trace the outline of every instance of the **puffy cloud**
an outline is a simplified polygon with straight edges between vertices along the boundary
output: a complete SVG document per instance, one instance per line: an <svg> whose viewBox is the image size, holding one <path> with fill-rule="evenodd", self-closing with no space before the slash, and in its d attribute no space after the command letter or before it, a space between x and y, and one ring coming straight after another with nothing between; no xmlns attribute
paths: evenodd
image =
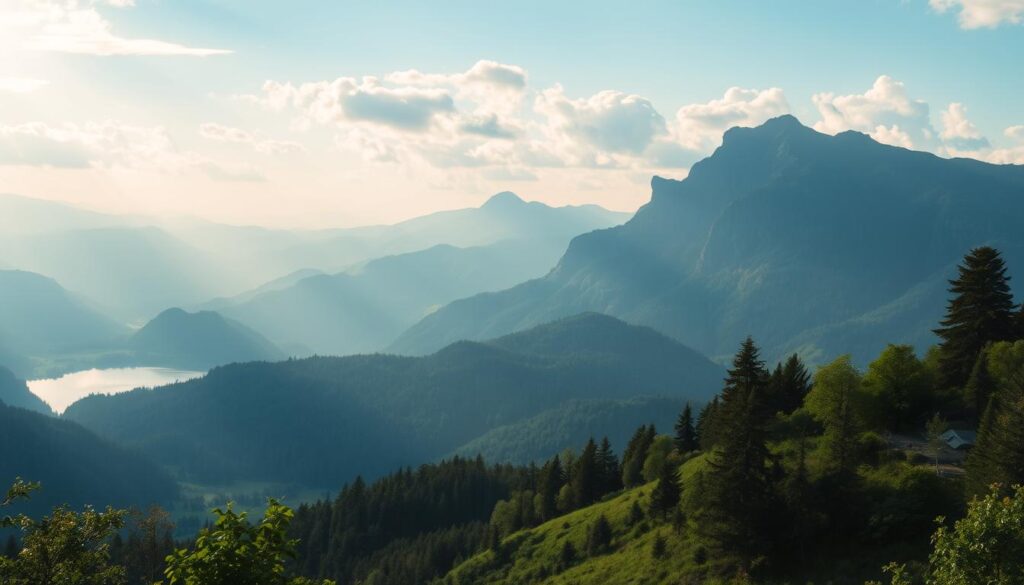
<svg viewBox="0 0 1024 585"><path fill-rule="evenodd" d="M82 0L13 0L0 9L0 39L0 48L21 49L107 56L116 55L157 55L206 56L231 53L223 49L197 48L157 39L125 38L114 33L111 24L96 8L97 3L117 8L126 8L134 6L133 0L108 0L104 2Z"/></svg>
<svg viewBox="0 0 1024 585"><path fill-rule="evenodd" d="M49 84L49 81L31 78L9 77L0 77L0 92L21 93L29 93L37 90Z"/></svg>
<svg viewBox="0 0 1024 585"><path fill-rule="evenodd" d="M1020 24L1024 15L1024 0L929 0L930 7L942 14L952 9L959 9L958 19L961 29L993 28L1003 23Z"/></svg>
<svg viewBox="0 0 1024 585"><path fill-rule="evenodd" d="M690 150L702 153L708 152L720 143L725 130L735 126L756 126L770 118L789 113L790 108L783 91L778 88L760 90L732 87L726 91L723 97L704 103L687 105L680 108L676 115L676 125L672 132L680 144Z"/></svg>
<svg viewBox="0 0 1024 585"><path fill-rule="evenodd" d="M876 79L871 88L864 93L839 96L832 93L818 93L811 98L822 119L813 126L817 130L832 134L847 130L855 130L867 133L878 141L908 147L913 147L932 143L935 138L935 132L931 125L928 104L924 101L910 98L903 83L883 74Z"/></svg>
<svg viewBox="0 0 1024 585"><path fill-rule="evenodd" d="M254 134L241 129L229 127L214 123L204 123L200 125L199 132L202 137L219 142L226 142L250 145L256 151L265 154L289 154L301 152L305 150L301 144L291 141L283 141L264 138L259 133Z"/></svg>
<svg viewBox="0 0 1024 585"><path fill-rule="evenodd" d="M651 102L643 97L610 90L603 91L584 99L572 99L567 97L559 84L539 94L535 104L535 111L546 118L548 125L547 130L562 151L581 162L592 160L601 165L610 164L614 154L641 155L657 137L667 134L666 120L656 110Z"/></svg>
<svg viewBox="0 0 1024 585"><path fill-rule="evenodd" d="M348 76L331 81L304 83L298 86L269 81L264 84L262 102L273 109L283 109L291 105L310 120L322 123L369 122L405 131L420 132L427 130L437 115L454 112L453 98L443 89L414 87L384 87L375 77L364 77L360 82Z"/></svg>
<svg viewBox="0 0 1024 585"><path fill-rule="evenodd" d="M1004 135L1008 138L1020 141L1024 141L1024 125L1016 125L1008 127L1004 131Z"/></svg>
<svg viewBox="0 0 1024 585"><path fill-rule="evenodd" d="M476 135L484 137L504 139L513 139L519 134L519 130L509 125L503 123L495 113L487 116L477 116L469 117L462 122L459 127L460 131L467 134Z"/></svg>
<svg viewBox="0 0 1024 585"><path fill-rule="evenodd" d="M990 144L980 131L967 117L967 108L961 103L954 102L949 105L946 110L942 112L942 129L940 136L945 143L954 149L972 151L987 148Z"/></svg>

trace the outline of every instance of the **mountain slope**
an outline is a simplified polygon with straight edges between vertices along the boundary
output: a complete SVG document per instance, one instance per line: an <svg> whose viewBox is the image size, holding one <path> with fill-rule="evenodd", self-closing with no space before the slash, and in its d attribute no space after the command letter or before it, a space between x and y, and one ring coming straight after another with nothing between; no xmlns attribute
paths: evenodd
<svg viewBox="0 0 1024 585"><path fill-rule="evenodd" d="M0 485L9 485L17 477L42 483L42 489L34 494L30 502L15 505L15 510L36 513L48 512L53 506L66 503L75 508L88 504L99 508L105 505L127 506L131 505L144 506L150 503L166 503L177 497L177 487L164 471L139 455L104 441L75 423L0 404Z"/></svg>
<svg viewBox="0 0 1024 585"><path fill-rule="evenodd" d="M590 438L607 436L613 445L625 445L638 426L653 423L661 432L670 432L685 401L679 399L646 397L626 400L571 400L522 421L492 429L455 450L453 454L468 457L480 455L488 462L524 465L532 462L540 464L565 447L583 445Z"/></svg>
<svg viewBox="0 0 1024 585"><path fill-rule="evenodd" d="M19 379L7 368L0 366L0 403L13 407L25 409L43 414L52 415L53 411L44 401L30 391L24 380Z"/></svg>
<svg viewBox="0 0 1024 585"><path fill-rule="evenodd" d="M286 347L306 347L309 353L340 355L377 351L390 343L400 334L434 309L456 299L483 291L499 290L544 274L555 264L568 243L570 235L504 241L488 245L465 248L440 245L423 250L374 260L354 270L334 275L314 275L282 289L265 291L239 303L222 306L220 312L246 324Z"/></svg>
<svg viewBox="0 0 1024 585"><path fill-rule="evenodd" d="M211 311L191 313L175 308L162 312L132 336L129 346L135 353L135 360L141 363L151 362L166 366L194 369L207 369L213 366L236 362L283 359L284 355L280 350L262 336L241 324Z"/></svg>
<svg viewBox="0 0 1024 585"><path fill-rule="evenodd" d="M956 262L973 246L989 244L1002 249L1011 268L1024 262L1024 167L992 165L965 159L950 160L877 143L854 131L828 137L805 127L789 115L755 128L734 128L726 133L722 146L710 157L696 164L683 182L654 178L652 199L625 225L576 237L557 266L549 275L498 293L480 295L452 303L411 328L390 349L409 354L427 353L455 339L482 339L524 328L590 309L656 328L711 356L727 356L742 337L753 333L771 359L798 348L810 354L830 355L841 349L863 362L888 342L930 343L933 339L925 323L934 323L943 311L943 280L952 275ZM848 337L857 343L841 346L836 340Z"/></svg>
<svg viewBox="0 0 1024 585"><path fill-rule="evenodd" d="M711 362L680 359L691 351L662 336L653 336L644 328L623 325L606 329L633 339L633 352L664 356L660 363L631 362L628 355L610 356L579 345L576 351L549 356L515 353L490 344L460 342L424 358L372 355L239 364L214 369L204 378L162 388L86 398L68 407L64 416L117 441L132 445L190 478L204 481L271 480L333 488L359 474L374 476L393 468L438 458L494 428L520 421L573 399L623 400L639 396L665 396L703 401L711 397L720 382L723 370ZM563 325L565 337L572 337L573 321ZM330 450L328 457L308 445L318 445ZM581 328L593 317L575 321Z"/></svg>
<svg viewBox="0 0 1024 585"><path fill-rule="evenodd" d="M127 333L127 329L93 309L83 300L61 287L56 281L34 273L17 270L0 271L0 346L10 352L30 356L47 355L100 345L107 346L116 341ZM0 364L15 368L16 364Z"/></svg>

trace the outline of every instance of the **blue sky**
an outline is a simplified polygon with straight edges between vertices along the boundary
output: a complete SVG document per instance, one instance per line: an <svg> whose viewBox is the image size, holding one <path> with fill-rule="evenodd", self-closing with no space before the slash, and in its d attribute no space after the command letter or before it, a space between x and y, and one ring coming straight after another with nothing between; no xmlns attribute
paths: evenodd
<svg viewBox="0 0 1024 585"><path fill-rule="evenodd" d="M505 188L553 204L596 202L616 209L633 209L647 200L650 174L684 177L689 164L712 151L724 128L789 112L822 131L861 130L882 141L950 156L970 156L1001 163L1024 163L1024 83L1019 63L1024 55L1024 0L953 0L585 2L280 2L172 0L0 0L0 53L0 179L10 191L112 211L195 215L236 223L315 226L391 221L435 210L476 204Z"/></svg>

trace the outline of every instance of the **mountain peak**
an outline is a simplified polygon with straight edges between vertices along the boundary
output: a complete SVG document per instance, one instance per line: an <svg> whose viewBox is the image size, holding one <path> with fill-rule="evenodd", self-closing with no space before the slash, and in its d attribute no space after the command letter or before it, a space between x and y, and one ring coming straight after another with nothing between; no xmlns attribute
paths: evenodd
<svg viewBox="0 0 1024 585"><path fill-rule="evenodd" d="M509 191L504 191L491 196L480 208L493 208L518 206L526 203L524 200L514 193Z"/></svg>

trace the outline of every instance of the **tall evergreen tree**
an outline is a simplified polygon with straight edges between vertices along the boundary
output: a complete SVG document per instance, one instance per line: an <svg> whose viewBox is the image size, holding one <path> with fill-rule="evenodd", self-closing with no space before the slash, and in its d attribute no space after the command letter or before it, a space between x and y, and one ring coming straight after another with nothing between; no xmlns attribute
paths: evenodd
<svg viewBox="0 0 1024 585"><path fill-rule="evenodd" d="M655 425L643 425L635 432L624 453L622 467L622 479L624 487L634 487L643 484L643 467L651 445L656 435Z"/></svg>
<svg viewBox="0 0 1024 585"><path fill-rule="evenodd" d="M546 521L556 517L558 513L557 504L557 498L565 480L559 457L557 454L543 466L539 472L537 486L537 513L542 521Z"/></svg>
<svg viewBox="0 0 1024 585"><path fill-rule="evenodd" d="M772 373L766 399L769 412L781 412L789 415L803 404L803 400L810 388L810 375L797 354L792 354L784 363L780 362Z"/></svg>
<svg viewBox="0 0 1024 585"><path fill-rule="evenodd" d="M596 453L599 475L599 490L602 495L616 491L622 488L621 479L621 467L608 438L604 437Z"/></svg>
<svg viewBox="0 0 1024 585"><path fill-rule="evenodd" d="M687 453L696 450L698 446L696 431L694 424L691 405L688 401L676 421L674 443L677 450L681 453Z"/></svg>
<svg viewBox="0 0 1024 585"><path fill-rule="evenodd" d="M674 465L666 465L661 468L657 484L651 494L650 509L652 516L660 516L664 519L676 508L680 500L681 492L679 469Z"/></svg>
<svg viewBox="0 0 1024 585"><path fill-rule="evenodd" d="M709 451L717 443L718 433L718 415L720 408L720 401L717 395L704 406L698 416L696 427L698 442L700 449L704 451Z"/></svg>
<svg viewBox="0 0 1024 585"><path fill-rule="evenodd" d="M976 495L987 493L991 484L1000 484L1007 493L1012 485L1024 483L1024 340L1013 343L997 343L989 349L989 366L996 381L996 389L991 396L981 422L975 446L968 455L966 486L969 494Z"/></svg>
<svg viewBox="0 0 1024 585"><path fill-rule="evenodd" d="M597 447L592 437L588 442L575 464L575 468L571 482L572 493L575 507L579 508L590 505L598 499L600 495L599 483L600 479L600 470L597 458Z"/></svg>
<svg viewBox="0 0 1024 585"><path fill-rule="evenodd" d="M698 529L706 539L726 555L735 555L744 568L749 569L752 562L765 551L768 545L769 521L773 492L768 469L769 454L766 442L764 395L769 375L759 357L759 350L748 336L735 357L721 394L721 411L717 417L722 425L717 445L708 460L709 469L701 484L703 488L696 515Z"/></svg>
<svg viewBox="0 0 1024 585"><path fill-rule="evenodd" d="M950 282L950 291L954 296L949 302L946 315L935 332L942 340L941 374L945 385L952 388L962 388L967 381L978 355L987 343L1014 339L1016 335L1013 311L1015 307L1004 262L996 249L986 246L973 249L958 268L958 277Z"/></svg>

